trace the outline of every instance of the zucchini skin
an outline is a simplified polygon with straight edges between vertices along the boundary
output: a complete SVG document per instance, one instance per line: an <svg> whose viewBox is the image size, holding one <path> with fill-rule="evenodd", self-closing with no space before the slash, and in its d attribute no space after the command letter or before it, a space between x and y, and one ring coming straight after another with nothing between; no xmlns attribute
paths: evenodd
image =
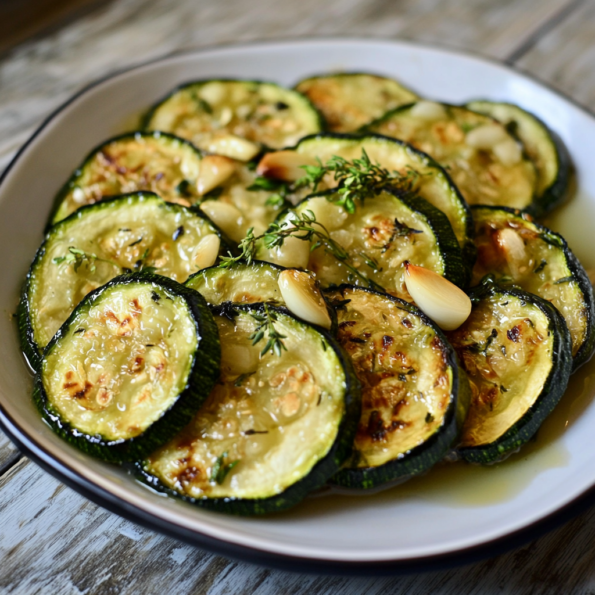
<svg viewBox="0 0 595 595"><path fill-rule="evenodd" d="M555 180L544 190L540 196L536 196L533 202L525 211L536 217L543 217L566 200L570 192L570 183L574 169L571 157L569 152L559 135L549 128L547 124L533 113L509 102L495 102L488 100L475 100L465 104L469 109L490 115L487 110L483 112L477 104L484 102L494 106L505 106L525 113L528 117L533 119L545 129L549 135L556 152L558 172ZM515 132L511 131L512 135L522 140Z"/></svg>
<svg viewBox="0 0 595 595"><path fill-rule="evenodd" d="M532 220L531 216L527 217L522 211L506 207L485 206L477 205L471 210L478 210L503 211L517 217L529 218L532 225L542 234L547 236L563 250L569 270L577 282L585 300L586 306L587 330L586 336L580 348L573 358L573 372L591 359L595 351L595 297L593 287L583 266L568 245L564 237L548 228Z"/></svg>
<svg viewBox="0 0 595 595"><path fill-rule="evenodd" d="M79 209L66 218L62 220L48 230L41 245L35 255L24 282L21 294L21 298L17 310L17 323L22 350L30 366L34 371L38 370L41 363L42 351L35 340L31 321L29 297L29 288L32 274L37 264L45 254L46 243L51 236L52 232L82 216L90 209L103 208L120 200L124 201L129 198L137 196L148 196L160 198L154 192L139 192L120 195L92 204L84 206ZM189 208L178 205L172 205L163 201L163 204L176 209L186 209L201 218L209 222L217 232L221 240L222 250L226 249L233 253L237 250L234 245L216 225L198 208Z"/></svg>
<svg viewBox="0 0 595 595"><path fill-rule="evenodd" d="M121 275L93 291L84 298L47 346L45 353L49 353L54 345L68 331L77 311L90 305L107 290L116 285L124 285L141 282L164 288L186 302L194 319L199 340L199 344L194 356L186 387L172 406L142 434L132 439L109 441L99 435L86 435L61 418L60 414L51 406L39 372L36 377L33 398L44 419L56 434L80 450L94 457L113 463L117 463L141 459L170 439L188 423L206 399L219 376L221 353L218 330L208 305L199 293L168 278L154 274L141 272Z"/></svg>
<svg viewBox="0 0 595 595"><path fill-rule="evenodd" d="M498 462L522 446L534 436L545 419L553 410L565 393L572 368L572 350L570 334L563 318L555 307L547 301L533 294L516 289L502 288L489 282L472 290L469 294L472 302L491 296L499 294L509 295L532 304L541 310L550 320L549 330L555 335L552 356L554 363L540 395L527 412L499 438L490 444L457 449L456 454L468 463L490 464Z"/></svg>
<svg viewBox="0 0 595 595"><path fill-rule="evenodd" d="M241 83L270 84L285 90L290 91L300 96L304 102L312 111L317 117L318 125L321 131L324 130L325 123L321 113L306 96L292 88L286 88L274 82L257 79L237 79L229 77L230 78L207 78L189 81L181 83L164 96L153 105L149 109L141 119L141 129L147 130L155 112L163 103L178 92L184 89L198 84L202 84L212 82L226 82ZM258 160L259 156L257 156L253 159Z"/></svg>
<svg viewBox="0 0 595 595"><path fill-rule="evenodd" d="M134 139L139 137L148 138L165 138L173 142L182 144L196 152L199 159L203 157L200 150L193 145L190 141L166 132L140 130L119 135L102 142L91 150L86 156L82 162L74 171L56 195L45 227L45 232L49 231L52 226L61 221L53 221L65 197L72 188L77 178L96 155L100 151L108 145L115 142Z"/></svg>
<svg viewBox="0 0 595 595"><path fill-rule="evenodd" d="M442 425L429 439L409 451L401 458L397 458L377 467L355 468L344 467L330 479L330 484L346 488L364 490L373 489L399 479L407 479L424 472L443 459L451 450L461 433L469 406L471 392L466 372L461 366L457 356L443 332L420 310L415 306L397 298L368 288L357 287L356 289L379 295L396 303L399 308L409 312L421 319L434 330L447 349L448 364L453 372L453 387L449 404L444 416ZM345 289L354 289L354 286L345 284L329 291L341 291Z"/></svg>
<svg viewBox="0 0 595 595"><path fill-rule="evenodd" d="M182 495L166 486L157 478L145 470L141 461L137 462L134 467L134 473L138 479L155 490L209 510L233 515L248 516L260 515L278 512L291 508L303 500L307 494L324 486L351 454L353 441L356 433L361 409L361 386L347 354L329 332L318 327L314 327L326 343L336 354L345 372L345 411L334 443L324 458L318 461L307 475L279 494L267 498L255 499L229 498L193 498ZM264 311L263 304L239 305L234 304L233 309L248 311ZM284 308L269 307L270 311L275 311L295 319L301 324L307 324ZM230 307L228 303L212 309L214 315L227 315L226 310Z"/></svg>

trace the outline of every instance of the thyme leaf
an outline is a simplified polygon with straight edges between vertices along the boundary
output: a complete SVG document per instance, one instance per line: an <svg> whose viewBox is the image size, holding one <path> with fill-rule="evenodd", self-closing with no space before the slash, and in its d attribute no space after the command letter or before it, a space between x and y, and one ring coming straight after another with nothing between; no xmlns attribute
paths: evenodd
<svg viewBox="0 0 595 595"><path fill-rule="evenodd" d="M93 253L89 253L75 247L70 246L66 255L55 257L53 258L52 262L59 265L64 263L73 265L75 273L85 263L92 274L96 271L96 261L103 262L110 264L119 269L123 269L118 264L110 260L104 259L99 257Z"/></svg>
<svg viewBox="0 0 595 595"><path fill-rule="evenodd" d="M231 471L240 461L239 459L226 464L225 460L228 455L227 451L218 457L212 467L210 477L210 481L220 485L224 482L226 477Z"/></svg>
<svg viewBox="0 0 595 595"><path fill-rule="evenodd" d="M269 309L269 305L265 303L263 306L263 313L251 313L252 318L258 323L254 331L249 338L252 342L252 346L258 344L266 335L267 341L264 347L259 355L264 356L267 352L271 351L280 358L283 350L287 350L282 340L287 337L277 331L274 324L277 320L277 314Z"/></svg>

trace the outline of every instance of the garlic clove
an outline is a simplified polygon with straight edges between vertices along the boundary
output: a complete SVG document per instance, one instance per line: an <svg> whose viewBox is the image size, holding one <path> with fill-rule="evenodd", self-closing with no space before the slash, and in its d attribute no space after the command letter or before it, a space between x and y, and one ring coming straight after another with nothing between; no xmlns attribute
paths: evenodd
<svg viewBox="0 0 595 595"><path fill-rule="evenodd" d="M405 273L404 277L406 286L409 293L418 307L441 328L448 331L457 329L469 317L472 307L470 299L462 290L440 275L426 268L405 262Z"/></svg>
<svg viewBox="0 0 595 595"><path fill-rule="evenodd" d="M308 264L310 256L310 242L294 237L288 237L284 239L283 245L270 251L267 257L262 256L262 259L285 267L296 268L306 268Z"/></svg>
<svg viewBox="0 0 595 595"><path fill-rule="evenodd" d="M210 139L205 146L200 146L209 152L246 162L254 158L261 150L260 146L241 137L231 134L225 134L216 136Z"/></svg>
<svg viewBox="0 0 595 595"><path fill-rule="evenodd" d="M465 139L467 145L476 149L485 150L493 149L497 144L509 139L505 130L502 126L496 123L481 125L468 132Z"/></svg>
<svg viewBox="0 0 595 595"><path fill-rule="evenodd" d="M228 203L217 200L206 200L200 204L200 209L226 234L235 242L239 242L244 238L243 227L244 222L242 213L234 206Z"/></svg>
<svg viewBox="0 0 595 595"><path fill-rule="evenodd" d="M314 159L291 150L282 150L277 152L268 153L261 159L256 170L258 174L265 177L289 182L293 182L304 176L305 172L302 166L309 165L317 165Z"/></svg>
<svg viewBox="0 0 595 595"><path fill-rule="evenodd" d="M493 152L499 162L508 167L515 165L521 161L522 153L520 146L513 139L509 138L496 144L493 149Z"/></svg>
<svg viewBox="0 0 595 595"><path fill-rule="evenodd" d="M235 172L236 165L232 159L221 155L208 155L203 158L201 162L199 175L196 183L198 193L203 196L229 179Z"/></svg>
<svg viewBox="0 0 595 595"><path fill-rule="evenodd" d="M447 114L443 105L439 103L431 101L422 100L415 103L410 110L410 115L415 118L426 121L433 121L445 118Z"/></svg>
<svg viewBox="0 0 595 595"><path fill-rule="evenodd" d="M331 325L331 319L321 293L314 280L308 273L292 269L281 271L278 282L281 294L289 310L302 319L309 323L320 326L326 329L330 329Z"/></svg>
<svg viewBox="0 0 595 595"><path fill-rule="evenodd" d="M200 270L214 265L217 259L219 253L221 242L219 237L215 234L209 234L202 238L199 242L196 248L193 259L195 265Z"/></svg>
<svg viewBox="0 0 595 595"><path fill-rule="evenodd" d="M503 254L509 267L510 271L515 279L520 274L527 265L528 258L525 244L519 233L512 229L507 227L497 231L495 235L496 242L498 247Z"/></svg>

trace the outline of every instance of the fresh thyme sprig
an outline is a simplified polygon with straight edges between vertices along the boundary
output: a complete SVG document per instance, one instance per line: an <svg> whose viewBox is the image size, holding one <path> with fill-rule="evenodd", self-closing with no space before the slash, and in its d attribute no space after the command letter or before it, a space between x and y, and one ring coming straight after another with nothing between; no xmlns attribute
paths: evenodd
<svg viewBox="0 0 595 595"><path fill-rule="evenodd" d="M120 269L122 268L116 263L110 260L104 259L99 257L95 254L86 252L73 246L68 248L68 254L53 258L53 262L56 264L60 264L64 263L73 265L75 273L85 262L92 274L96 271L96 261L108 263Z"/></svg>
<svg viewBox="0 0 595 595"><path fill-rule="evenodd" d="M250 314L258 324L255 330L249 337L252 341L252 345L259 343L267 335L267 342L259 355L264 356L268 351L272 350L274 354L280 357L283 350L287 350L282 340L287 337L277 331L274 325L277 320L277 314L269 309L267 303L263 304L264 314L254 312Z"/></svg>

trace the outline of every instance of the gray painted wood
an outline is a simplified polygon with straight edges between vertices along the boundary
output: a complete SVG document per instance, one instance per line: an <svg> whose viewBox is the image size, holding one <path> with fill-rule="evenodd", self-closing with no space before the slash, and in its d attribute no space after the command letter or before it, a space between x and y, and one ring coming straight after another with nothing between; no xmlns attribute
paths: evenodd
<svg viewBox="0 0 595 595"><path fill-rule="evenodd" d="M112 70L174 51L212 44L270 38L331 35L353 35L408 38L472 50L501 59L522 56L519 64L592 106L595 98L592 53L593 3L564 0L477 0L463 4L458 0L376 0L288 1L262 0L214 2L206 0L118 0L46 37L23 44L0 59L0 172L39 122L77 89ZM588 512L562 528L513 553L456 570L392 579L351 579L336 577L314 577L273 571L225 560L147 531L102 510L47 475L25 458L20 458L0 432L0 593L115 593L304 594L360 593L365 594L475 593L479 594L588 593L595 592L595 564L592 537L595 531L595 511Z"/></svg>

